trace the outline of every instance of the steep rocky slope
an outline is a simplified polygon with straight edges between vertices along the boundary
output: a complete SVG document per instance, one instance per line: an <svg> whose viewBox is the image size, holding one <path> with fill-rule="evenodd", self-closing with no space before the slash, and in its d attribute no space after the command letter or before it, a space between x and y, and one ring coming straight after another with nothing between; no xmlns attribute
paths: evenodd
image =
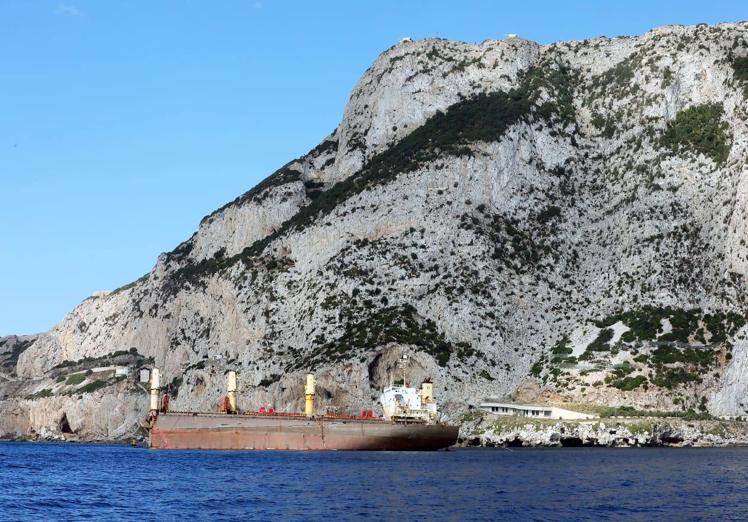
<svg viewBox="0 0 748 522"><path fill-rule="evenodd" d="M319 377L323 408L347 410L370 406L401 352L411 354L410 378L434 377L438 396L452 415L486 396L542 397L663 409L698 409L721 415L747 414L748 346L745 338L748 188L748 23L659 28L637 38L596 39L543 46L518 38L469 44L440 40L406 41L384 52L356 85L339 127L312 151L277 171L251 190L204 218L194 236L160 258L152 271L128 286L85 300L60 323L13 355L16 365L0 381L4 398L0 433L59 432L63 412L70 431L103 439L134 433L146 402L133 376L116 375L116 369L154 364L162 369L177 408L215 408L228 367L240 371L242 407L300 408L302 374L313 369Z"/></svg>

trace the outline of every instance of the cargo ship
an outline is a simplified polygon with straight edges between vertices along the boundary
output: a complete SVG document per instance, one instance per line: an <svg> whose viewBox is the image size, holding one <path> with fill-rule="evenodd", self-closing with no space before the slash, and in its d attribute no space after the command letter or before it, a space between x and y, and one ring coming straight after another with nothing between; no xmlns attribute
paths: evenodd
<svg viewBox="0 0 748 522"><path fill-rule="evenodd" d="M228 394L219 402L218 412L186 412L170 411L168 395L160 396L158 369L153 369L150 376L150 411L145 427L149 433L149 446L155 449L250 450L379 450L432 451L448 448L456 443L459 427L439 422L431 382L425 381L419 390L411 387L390 385L383 390L380 400L383 412L383 417L376 417L372 410L364 410L360 415L314 414L315 378L311 373L307 375L305 389L305 411L297 413L277 412L270 408L251 412L240 412L237 406L237 380L235 371L228 372Z"/></svg>

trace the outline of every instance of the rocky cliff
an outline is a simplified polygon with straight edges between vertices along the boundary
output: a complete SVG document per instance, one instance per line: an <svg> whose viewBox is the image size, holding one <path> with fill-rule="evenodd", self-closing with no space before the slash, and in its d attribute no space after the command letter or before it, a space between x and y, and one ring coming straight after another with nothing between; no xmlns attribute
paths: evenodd
<svg viewBox="0 0 748 522"><path fill-rule="evenodd" d="M464 447L649 447L657 446L684 447L748 446L748 423L739 421L710 419L702 420L675 418L605 418L593 421L560 421L529 419L496 416L488 414L472 418L468 413L461 428L458 444Z"/></svg>
<svg viewBox="0 0 748 522"><path fill-rule="evenodd" d="M241 406L300 409L302 373L315 370L322 391L320 408L346 410L370 406L401 353L410 353L409 379L434 378L436 394L450 416L488 396L509 395L729 415L747 414L748 346L745 333L748 214L748 23L658 28L636 38L606 38L541 45L517 37L469 44L436 39L403 42L385 51L356 84L339 127L308 154L289 163L243 195L203 219L193 237L160 257L152 271L125 287L87 299L50 331L19 343L3 340L0 433L72 432L93 438L119 438L135 433L146 399L134 381L137 367L155 365L162 369L176 408L216 408L228 367L239 371Z"/></svg>

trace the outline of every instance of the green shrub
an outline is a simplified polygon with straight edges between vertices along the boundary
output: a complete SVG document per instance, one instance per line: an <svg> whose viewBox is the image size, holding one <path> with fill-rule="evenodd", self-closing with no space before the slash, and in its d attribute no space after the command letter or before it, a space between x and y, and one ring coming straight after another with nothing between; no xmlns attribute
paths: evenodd
<svg viewBox="0 0 748 522"><path fill-rule="evenodd" d="M453 354L463 361L478 353L467 342L451 343L446 340L433 320L424 318L418 315L414 306L405 305L366 309L364 317L357 316L344 319L344 331L336 340L325 342L308 358L299 358L288 366L285 370L312 369L323 363L338 362L351 358L359 352L370 353L389 343L414 346L419 350L427 353L434 357L440 366L446 366Z"/></svg>
<svg viewBox="0 0 748 522"><path fill-rule="evenodd" d="M693 421L700 420L711 420L715 418L712 415L706 412L696 412L692 409L689 409L688 411L680 413L681 414L677 415L685 420Z"/></svg>
<svg viewBox="0 0 748 522"><path fill-rule="evenodd" d="M620 379L615 379L610 382L610 385L618 389L625 391L629 391L633 390L643 384L647 382L647 378L643 375L639 375L634 377L627 376Z"/></svg>
<svg viewBox="0 0 748 522"><path fill-rule="evenodd" d="M147 358L135 352L134 354L131 348L129 351L122 350L98 357L85 357L78 360L65 360L55 366L54 368L73 368L73 371L81 370L85 368L89 368L105 366L109 366L114 364L113 358L121 356L128 355L139 362L146 363L153 363L153 357L151 356L147 357Z"/></svg>
<svg viewBox="0 0 748 522"><path fill-rule="evenodd" d="M438 364L444 368L447 364L451 355L448 343L438 343L435 353L432 352L436 359Z"/></svg>
<svg viewBox="0 0 748 522"><path fill-rule="evenodd" d="M688 347L682 350L673 345L667 344L661 344L652 353L652 362L656 365L683 363L707 367L711 366L714 361L714 353L709 349L697 349Z"/></svg>
<svg viewBox="0 0 748 522"><path fill-rule="evenodd" d="M715 103L693 106L678 112L675 119L669 123L665 132L662 137L661 145L676 152L691 151L704 154L718 164L724 163L729 153L731 137L728 132L729 127L728 123L722 120L723 106Z"/></svg>
<svg viewBox="0 0 748 522"><path fill-rule="evenodd" d="M748 98L748 55L743 57L738 57L733 60L732 65L734 72L734 77L739 83L743 85L744 91L744 95Z"/></svg>
<svg viewBox="0 0 748 522"><path fill-rule="evenodd" d="M612 84L620 87L628 85L634 77L634 66L636 55L632 55L631 57L625 59L603 73L601 83L606 84Z"/></svg>
<svg viewBox="0 0 748 522"><path fill-rule="evenodd" d="M627 342L632 342L636 339L642 340L655 339L661 326L660 320L668 316L668 310L647 305L636 310L632 310L613 315L595 322L598 327L602 328L610 326L620 321L631 329L624 333L621 339Z"/></svg>
<svg viewBox="0 0 748 522"><path fill-rule="evenodd" d="M687 420L708 420L712 418L709 414L703 413L695 413L692 409L686 412L674 411L646 410L640 410L630 406L611 407L605 406L589 406L594 407L594 412L599 414L601 418L621 416L619 417L654 417L658 418L669 417L683 418Z"/></svg>
<svg viewBox="0 0 748 522"><path fill-rule="evenodd" d="M78 385L82 383L86 378L85 374L81 373L76 373L78 374L73 374L68 377L66 381L66 385Z"/></svg>
<svg viewBox="0 0 748 522"><path fill-rule="evenodd" d="M663 74L661 86L662 89L669 87L672 83L673 74L671 69L668 67L666 67L663 72Z"/></svg>
<svg viewBox="0 0 748 522"><path fill-rule="evenodd" d="M606 351L610 350L609 341L614 337L614 331L610 328L603 328L599 333L598 337L588 345L586 351Z"/></svg>
<svg viewBox="0 0 748 522"><path fill-rule="evenodd" d="M644 341L656 339L664 343L675 342L688 343L692 335L701 342L705 343L705 331L710 334L709 344L717 344L723 342L745 324L745 317L735 312L705 314L699 309L684 310L667 307L656 307L647 305L635 310L630 310L606 317L595 322L598 327L603 328L614 324L619 321L631 329L620 336L623 342L631 343L637 340ZM673 331L660 335L662 319L669 319ZM704 322L704 328L700 327L700 321Z"/></svg>
<svg viewBox="0 0 748 522"><path fill-rule="evenodd" d="M265 388L276 382L280 380L281 376L282 375L276 374L274 373L264 378L259 382L259 386L261 387L265 387Z"/></svg>
<svg viewBox="0 0 748 522"><path fill-rule="evenodd" d="M537 218L540 223L545 223L561 215L561 211L560 207L554 205L550 205L538 214Z"/></svg>
<svg viewBox="0 0 748 522"><path fill-rule="evenodd" d="M573 351L572 347L570 346L570 342L567 336L565 336L560 339L552 349L551 353L555 355L570 355Z"/></svg>
<svg viewBox="0 0 748 522"><path fill-rule="evenodd" d="M46 388L42 390L31 395L26 396L26 399L34 400L35 399L46 398L52 396L53 394L51 390Z"/></svg>
<svg viewBox="0 0 748 522"><path fill-rule="evenodd" d="M97 380L87 384L76 391L78 393L91 393L99 389L107 386L109 384L105 381Z"/></svg>
<svg viewBox="0 0 748 522"><path fill-rule="evenodd" d="M482 419L486 416L486 412L484 410L475 409L464 412L459 419L461 423L465 423L474 421Z"/></svg>
<svg viewBox="0 0 748 522"><path fill-rule="evenodd" d="M675 368L662 368L652 379L652 383L658 386L671 389L679 385L694 382L698 383L702 382L700 375L681 367Z"/></svg>

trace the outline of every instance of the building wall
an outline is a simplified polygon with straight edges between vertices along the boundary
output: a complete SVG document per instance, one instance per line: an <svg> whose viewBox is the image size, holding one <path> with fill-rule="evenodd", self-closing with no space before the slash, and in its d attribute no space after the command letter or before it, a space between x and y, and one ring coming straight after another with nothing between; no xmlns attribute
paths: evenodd
<svg viewBox="0 0 748 522"><path fill-rule="evenodd" d="M516 405L505 403L484 403L480 405L481 409L496 415L513 416L547 419L580 420L597 418L594 415L586 414L552 406L526 405Z"/></svg>

